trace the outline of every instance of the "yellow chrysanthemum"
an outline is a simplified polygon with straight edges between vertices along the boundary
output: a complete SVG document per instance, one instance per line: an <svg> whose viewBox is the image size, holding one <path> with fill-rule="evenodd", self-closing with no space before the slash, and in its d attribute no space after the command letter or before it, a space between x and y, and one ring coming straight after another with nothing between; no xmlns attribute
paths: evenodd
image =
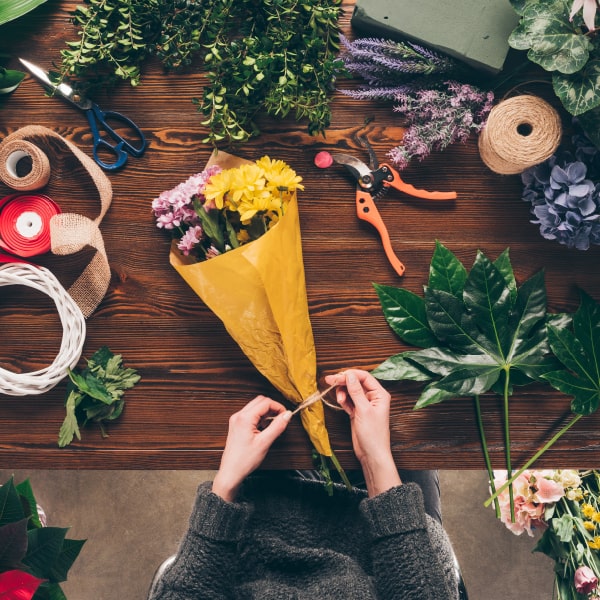
<svg viewBox="0 0 600 600"><path fill-rule="evenodd" d="M255 163L263 169L263 170L268 183L268 187L283 192L291 192L298 189L303 190L305 186L301 185L302 177L297 176L296 172L287 165L284 161L278 160L271 160L268 156L264 156Z"/></svg>
<svg viewBox="0 0 600 600"><path fill-rule="evenodd" d="M600 512L594 512L594 513L591 518L591 520L595 523L600 523Z"/></svg>
<svg viewBox="0 0 600 600"><path fill-rule="evenodd" d="M583 524L584 528L588 531L593 531L596 529L596 525L593 522L589 521L584 521Z"/></svg>
<svg viewBox="0 0 600 600"><path fill-rule="evenodd" d="M225 197L231 188L234 169L226 169L217 174L211 176L204 189L204 195L207 201L214 201L217 209L222 209L225 204Z"/></svg>
<svg viewBox="0 0 600 600"><path fill-rule="evenodd" d="M588 546L593 549L600 549L600 536L595 536L593 540L587 542Z"/></svg>
<svg viewBox="0 0 600 600"><path fill-rule="evenodd" d="M589 519L593 517L594 513L596 512L593 506L587 503L582 505L581 510L581 511L584 516L585 517Z"/></svg>
<svg viewBox="0 0 600 600"><path fill-rule="evenodd" d="M255 164L245 164L234 170L236 171L232 176L229 192L230 199L235 206L245 199L259 197L264 197L269 195L268 190L265 190L266 182L263 169Z"/></svg>

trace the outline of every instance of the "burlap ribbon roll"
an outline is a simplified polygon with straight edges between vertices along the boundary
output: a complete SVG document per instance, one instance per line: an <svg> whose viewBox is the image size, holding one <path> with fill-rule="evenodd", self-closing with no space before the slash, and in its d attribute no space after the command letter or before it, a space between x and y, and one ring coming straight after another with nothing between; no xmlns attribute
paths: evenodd
<svg viewBox="0 0 600 600"><path fill-rule="evenodd" d="M112 199L112 187L108 178L96 163L74 145L53 131L44 127L32 125L24 127L7 136L0 144L0 153L6 146L10 147L15 141L25 141L37 146L45 146L56 147L59 152L72 154L88 173L97 190L100 207L99 213L93 220L83 215L66 211L68 200L61 197L60 202L63 212L52 217L50 223L51 252L56 255L66 255L78 252L88 245L96 250L90 262L68 290L83 314L87 318L92 314L105 295L110 282L111 274L103 240L99 226L109 207Z"/></svg>
<svg viewBox="0 0 600 600"><path fill-rule="evenodd" d="M5 140L0 146L0 180L13 189L20 191L29 191L41 189L48 183L51 174L50 163L46 154L36 145L22 139L14 139L10 141ZM28 172L22 175L17 172L18 163L25 158L30 158L31 164Z"/></svg>
<svg viewBox="0 0 600 600"><path fill-rule="evenodd" d="M492 108L478 141L480 155L484 163L493 171L500 174L517 174L548 159L557 149L561 141L562 129L560 117L555 109L541 98L531 95L520 95L502 101Z"/></svg>

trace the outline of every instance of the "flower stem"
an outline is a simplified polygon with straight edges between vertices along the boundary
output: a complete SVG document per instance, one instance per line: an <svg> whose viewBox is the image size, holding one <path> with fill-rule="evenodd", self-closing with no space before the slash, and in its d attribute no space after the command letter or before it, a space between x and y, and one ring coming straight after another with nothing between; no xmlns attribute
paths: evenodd
<svg viewBox="0 0 600 600"><path fill-rule="evenodd" d="M512 524L515 522L514 495L512 481L512 471L510 443L510 432L509 409L509 370L507 369L505 373L505 377L503 397L504 409L504 427L505 449L507 476L509 479L508 490L509 488L510 515Z"/></svg>
<svg viewBox="0 0 600 600"><path fill-rule="evenodd" d="M475 395L474 398L478 429L479 431L483 452L491 490L493 494L496 493L492 466L488 450L483 424L479 395ZM500 518L500 508L498 498L494 497L494 502L496 518Z"/></svg>
<svg viewBox="0 0 600 600"><path fill-rule="evenodd" d="M539 450L526 462L524 466L513 475L495 492L484 502L484 506L488 507L498 496L501 493L510 485L526 470L565 433L584 415L578 414L556 434Z"/></svg>

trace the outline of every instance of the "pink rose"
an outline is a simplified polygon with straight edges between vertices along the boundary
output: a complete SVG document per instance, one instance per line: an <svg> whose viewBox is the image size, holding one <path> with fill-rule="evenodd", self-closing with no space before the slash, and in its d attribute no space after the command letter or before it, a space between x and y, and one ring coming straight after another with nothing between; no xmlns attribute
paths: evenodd
<svg viewBox="0 0 600 600"><path fill-rule="evenodd" d="M595 590L598 584L598 579L594 572L588 566L582 566L577 569L574 576L574 585L577 592L581 594L589 594Z"/></svg>

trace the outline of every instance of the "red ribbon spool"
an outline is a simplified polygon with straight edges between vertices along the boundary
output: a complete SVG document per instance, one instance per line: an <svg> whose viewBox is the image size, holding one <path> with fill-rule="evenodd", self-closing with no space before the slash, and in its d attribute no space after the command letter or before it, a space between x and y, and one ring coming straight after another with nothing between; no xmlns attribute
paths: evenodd
<svg viewBox="0 0 600 600"><path fill-rule="evenodd" d="M27 262L15 260L14 256L25 258L40 255L50 251L51 247L50 232L50 219L61 212L60 208L49 196L41 195L13 194L0 199L0 248L13 255L12 257L0 253L0 262Z"/></svg>

